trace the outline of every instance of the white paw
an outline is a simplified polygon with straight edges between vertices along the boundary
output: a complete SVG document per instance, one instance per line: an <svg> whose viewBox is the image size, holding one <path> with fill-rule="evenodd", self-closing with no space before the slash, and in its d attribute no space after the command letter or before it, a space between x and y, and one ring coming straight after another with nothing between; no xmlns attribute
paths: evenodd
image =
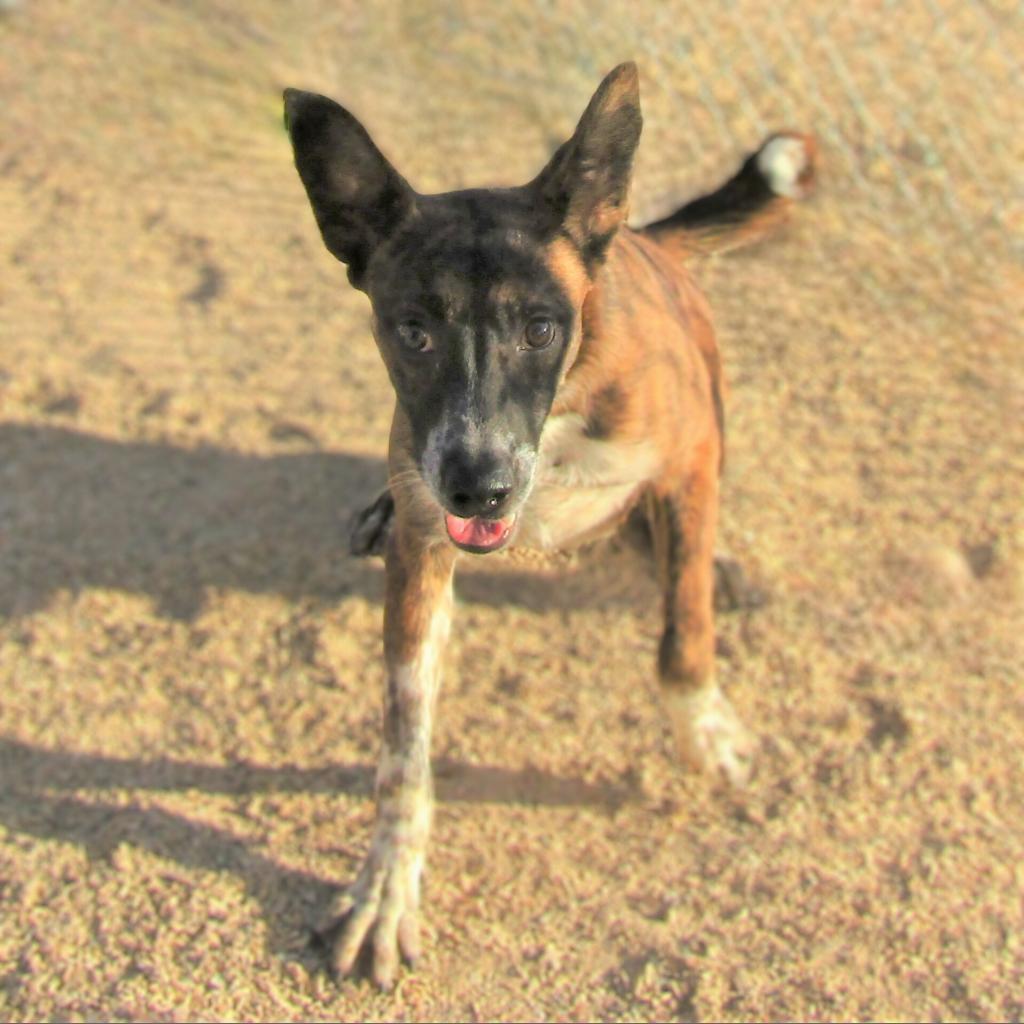
<svg viewBox="0 0 1024 1024"><path fill-rule="evenodd" d="M682 759L699 771L722 778L732 786L741 787L749 781L754 759L754 738L742 723L727 698L715 687L707 691L685 695L666 693L665 698L672 720L676 739Z"/></svg>
<svg viewBox="0 0 1024 1024"><path fill-rule="evenodd" d="M421 950L418 918L419 882L422 857L410 851L382 849L375 844L365 861L358 877L351 887L336 897L317 931L329 948L329 964L339 978L353 974L364 947L373 956L369 974L381 989L392 988L402 959L414 966Z"/></svg>
<svg viewBox="0 0 1024 1024"><path fill-rule="evenodd" d="M794 199L801 199L809 195L814 175L814 142L809 137L790 133L780 133L767 140L757 154L757 165L772 191L778 195Z"/></svg>

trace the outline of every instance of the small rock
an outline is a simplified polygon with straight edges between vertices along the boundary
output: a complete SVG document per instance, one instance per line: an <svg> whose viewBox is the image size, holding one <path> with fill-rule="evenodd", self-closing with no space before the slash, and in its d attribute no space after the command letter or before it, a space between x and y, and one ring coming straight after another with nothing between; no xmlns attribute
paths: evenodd
<svg viewBox="0 0 1024 1024"><path fill-rule="evenodd" d="M964 548L963 554L971 571L976 579L983 579L991 573L996 560L996 549L992 543L978 543L980 544L969 545Z"/></svg>

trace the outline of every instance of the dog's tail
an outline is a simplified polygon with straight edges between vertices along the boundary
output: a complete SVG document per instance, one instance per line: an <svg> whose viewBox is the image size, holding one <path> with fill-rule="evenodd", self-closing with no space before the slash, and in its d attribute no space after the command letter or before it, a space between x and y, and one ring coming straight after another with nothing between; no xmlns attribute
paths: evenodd
<svg viewBox="0 0 1024 1024"><path fill-rule="evenodd" d="M643 233L688 255L707 254L735 249L759 240L780 226L790 215L794 203L807 197L814 188L817 148L812 136L791 132L779 132L768 137L758 150L746 159L736 174L716 190L691 201L669 216L642 228Z"/></svg>

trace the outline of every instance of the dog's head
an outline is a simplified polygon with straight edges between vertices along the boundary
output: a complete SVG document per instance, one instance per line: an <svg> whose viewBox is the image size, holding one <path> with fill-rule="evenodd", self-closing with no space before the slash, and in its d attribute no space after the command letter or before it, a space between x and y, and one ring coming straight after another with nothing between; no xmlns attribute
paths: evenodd
<svg viewBox="0 0 1024 1024"><path fill-rule="evenodd" d="M315 94L287 89L284 107L297 167L328 250L348 267L349 280L371 298L375 338L412 431L415 464L442 511L450 538L462 548L479 552L498 549L507 539L532 483L542 429L559 384L574 360L580 344L582 304L625 213L632 162L641 128L636 67L625 63L611 72L596 91L574 132L536 179L523 187L421 195L415 192L379 151L361 124L336 102Z"/></svg>

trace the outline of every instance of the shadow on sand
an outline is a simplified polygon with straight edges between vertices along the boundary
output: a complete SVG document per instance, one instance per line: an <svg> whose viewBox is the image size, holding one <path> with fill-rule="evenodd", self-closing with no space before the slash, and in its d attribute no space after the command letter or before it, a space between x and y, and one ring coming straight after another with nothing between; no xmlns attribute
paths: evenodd
<svg viewBox="0 0 1024 1024"><path fill-rule="evenodd" d="M291 600L328 604L354 593L379 602L383 587L381 563L348 556L349 519L384 485L383 460L311 450L263 457L207 446L188 448L157 442L120 442L62 427L0 423L0 616L15 618L45 608L57 592L101 588L150 596L160 615L189 621L200 612L210 588L277 594ZM336 886L306 872L282 866L230 832L139 801L124 805L123 791L243 795L266 793L331 793L369 800L373 786L373 766L356 764L307 769L239 765L215 766L159 759L132 760L48 750L0 738L0 825L23 834L81 844L92 857L107 857L124 842L187 866L236 873L259 902L275 949L297 954L310 919ZM468 603L515 604L538 611L629 603L636 598L633 580L648 578L641 559L618 558L613 565L583 567L557 586L546 573L478 566L458 579L459 596ZM435 764L440 801L613 808L636 796L631 790L546 773L440 760ZM103 790L122 791L117 803L102 800Z"/></svg>
<svg viewBox="0 0 1024 1024"><path fill-rule="evenodd" d="M121 442L58 427L0 423L0 616L19 616L45 608L56 592L101 588L148 595L161 615L189 621L201 611L208 588L279 594L289 599L328 603L355 592L379 601L382 590L380 561L354 559L348 555L349 518L378 492L387 477L383 461L342 453L310 451L263 456L210 447L185 448L158 442ZM458 578L459 597L472 603L518 604L538 611L628 599L606 589L572 585L564 594L546 575L504 567L493 573L476 566Z"/></svg>
<svg viewBox="0 0 1024 1024"><path fill-rule="evenodd" d="M0 798L0 824L10 830L44 839L80 844L91 858L108 859L124 842L189 868L231 873L239 877L260 906L268 928L268 941L274 952L303 957L311 968L319 967L319 949L310 932L335 890L358 867L354 859L345 869L346 876L329 882L305 871L285 867L226 830L197 822L163 808L103 802L102 791L201 792L208 794L247 795L283 793L331 793L369 800L373 785L373 768L367 764L333 765L320 769L270 768L249 764L214 766L160 759L145 761L47 750L9 739L0 739L0 777L5 781ZM610 811L636 795L624 788L564 778L536 769L517 770L440 759L436 764L438 798L443 802L491 802L540 806L589 806ZM348 837L338 836L339 846Z"/></svg>

